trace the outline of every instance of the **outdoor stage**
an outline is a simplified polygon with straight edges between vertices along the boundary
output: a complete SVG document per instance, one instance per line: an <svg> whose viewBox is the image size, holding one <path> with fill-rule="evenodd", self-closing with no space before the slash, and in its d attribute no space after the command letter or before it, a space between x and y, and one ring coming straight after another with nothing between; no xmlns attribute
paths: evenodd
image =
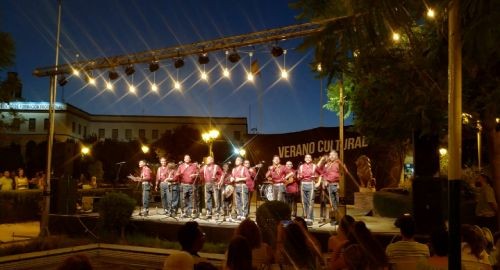
<svg viewBox="0 0 500 270"><path fill-rule="evenodd" d="M206 241L216 243L228 243L232 237L239 222L218 221L211 219L209 220L202 218L193 219L189 218L178 219L167 217L161 213L162 209L156 207L157 204L153 204L149 211L149 215L145 217L139 215L139 207L133 212L130 223L127 228L128 233L138 233L165 240L173 241L177 241L177 231L186 221L195 221L199 223L201 228L206 235ZM72 235L91 235L97 238L98 224L98 213L81 213L73 215L66 215L50 214L50 231L53 233L60 233ZM388 218L373 216L366 216L366 212L356 208L352 205L348 205L347 210L347 214L352 216L358 221L363 221L384 246L390 242L393 237L399 233L399 229L394 226L395 218ZM330 235L335 234L337 227L328 223L323 223L319 222L319 205L315 204L315 220L313 225L309 227L309 231L317 238L321 245L324 252L327 250L327 242ZM255 221L255 203L253 203L251 209L249 218ZM299 214L302 212L299 203Z"/></svg>

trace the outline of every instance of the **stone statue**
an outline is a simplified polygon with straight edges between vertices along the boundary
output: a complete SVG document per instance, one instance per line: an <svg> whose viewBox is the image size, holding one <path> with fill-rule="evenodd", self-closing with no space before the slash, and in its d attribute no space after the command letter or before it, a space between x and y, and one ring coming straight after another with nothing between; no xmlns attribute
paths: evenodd
<svg viewBox="0 0 500 270"><path fill-rule="evenodd" d="M373 189L374 191L376 184L376 180L373 176L371 168L371 162L369 158L365 155L360 155L362 156L359 156L355 163L357 167L357 175L360 181L360 187L364 188Z"/></svg>

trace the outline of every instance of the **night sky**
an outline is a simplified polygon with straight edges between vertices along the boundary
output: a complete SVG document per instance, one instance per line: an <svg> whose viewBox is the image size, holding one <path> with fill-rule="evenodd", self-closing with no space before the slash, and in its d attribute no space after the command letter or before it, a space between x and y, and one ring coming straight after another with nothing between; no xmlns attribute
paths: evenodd
<svg viewBox="0 0 500 270"><path fill-rule="evenodd" d="M149 72L147 64L136 65L134 77L125 75L122 67L117 68L121 78L114 82L114 91L106 90L107 70L96 70L93 74L97 79L97 86L86 85L85 81L77 77L70 77L69 82L64 88L58 87L58 101L65 101L93 114L197 116L234 117L248 117L249 132L278 133L304 130L320 126L338 126L338 120L335 113L323 110L323 122L320 116L321 85L325 86L326 79L321 82L310 69L313 51L298 52L295 48L300 44L301 38L279 43L287 52L285 57L273 58L269 52L273 43L238 49L242 58L237 65L228 62L227 66L231 70L231 79L222 78L221 70L226 64L224 51L209 54L210 62L204 67L209 76L208 82L200 80L200 70L204 69L197 62L197 57L187 57L183 68L176 70L171 60L160 62L161 68L153 74ZM242 34L300 23L295 17L299 11L288 8L289 1L275 0L232 1L228 0L186 0L178 1L162 0L63 0L60 63L65 63L99 57L119 55ZM55 41L57 10L57 0L9 0L0 2L0 29L13 35L16 45L16 64L8 70L18 72L23 84L23 95L27 101L48 101L49 78L37 78L32 75L34 68L54 65L55 59ZM245 72L250 67L250 61L256 59L262 69L254 83L247 82ZM290 72L288 81L280 79L280 67L284 65ZM182 80L182 91L173 89L173 80ZM127 84L135 84L137 90L135 94L130 94ZM151 91L149 85L154 82L160 87L157 93ZM254 52L251 60L248 52ZM326 92L321 99L326 100Z"/></svg>

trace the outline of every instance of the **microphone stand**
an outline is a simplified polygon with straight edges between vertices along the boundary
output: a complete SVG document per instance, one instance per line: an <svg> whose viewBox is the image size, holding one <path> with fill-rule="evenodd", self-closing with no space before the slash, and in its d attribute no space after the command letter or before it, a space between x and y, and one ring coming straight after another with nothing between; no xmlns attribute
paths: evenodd
<svg viewBox="0 0 500 270"><path fill-rule="evenodd" d="M116 175L116 176L113 183L113 188L116 188L116 185L119 180L119 177L121 169L124 163L121 162L116 165L119 165Z"/></svg>

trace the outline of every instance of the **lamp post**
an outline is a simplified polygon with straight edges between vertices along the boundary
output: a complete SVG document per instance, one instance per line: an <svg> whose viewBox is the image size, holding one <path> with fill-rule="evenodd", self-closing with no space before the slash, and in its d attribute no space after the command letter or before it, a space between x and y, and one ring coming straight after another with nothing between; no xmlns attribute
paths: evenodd
<svg viewBox="0 0 500 270"><path fill-rule="evenodd" d="M203 133L202 134L202 138L204 142L208 144L209 149L208 151L208 155L212 157L214 156L213 153L212 149L213 145L213 142L219 137L220 133L218 130L214 129L211 130L207 132Z"/></svg>

